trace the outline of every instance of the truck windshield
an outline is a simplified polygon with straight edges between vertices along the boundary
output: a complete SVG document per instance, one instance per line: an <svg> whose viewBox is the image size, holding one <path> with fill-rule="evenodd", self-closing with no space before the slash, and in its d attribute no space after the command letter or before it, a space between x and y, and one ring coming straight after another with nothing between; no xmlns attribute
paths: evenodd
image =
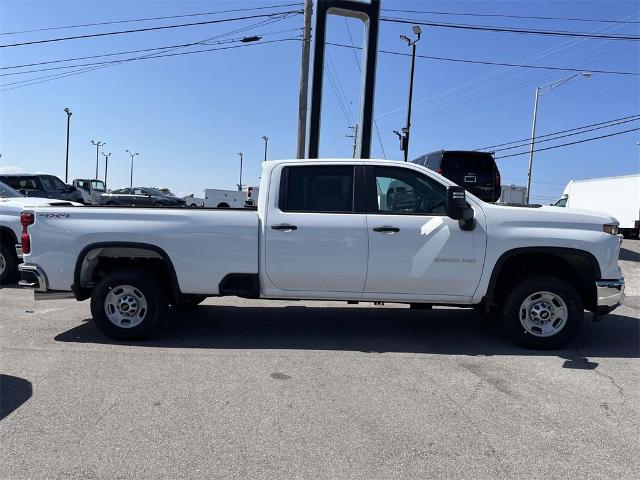
<svg viewBox="0 0 640 480"><path fill-rule="evenodd" d="M102 192L106 191L105 185L103 181L99 180L92 180L91 182L91 186L93 190Z"/></svg>
<svg viewBox="0 0 640 480"><path fill-rule="evenodd" d="M0 198L14 198L23 197L23 195L18 192L2 182L0 182Z"/></svg>

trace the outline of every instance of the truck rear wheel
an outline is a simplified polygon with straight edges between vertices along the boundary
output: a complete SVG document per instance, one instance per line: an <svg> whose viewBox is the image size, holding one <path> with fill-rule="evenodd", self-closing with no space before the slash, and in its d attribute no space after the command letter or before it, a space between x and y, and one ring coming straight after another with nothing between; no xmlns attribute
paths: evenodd
<svg viewBox="0 0 640 480"><path fill-rule="evenodd" d="M550 275L538 275L523 279L506 297L503 306L501 319L503 327L510 336L519 343L529 348L538 349L548 349L559 348L571 340L578 332L584 316L583 302L577 291L564 279Z"/></svg>
<svg viewBox="0 0 640 480"><path fill-rule="evenodd" d="M17 260L15 255L9 247L4 243L0 243L0 284L6 284L15 281L18 272L17 267Z"/></svg>
<svg viewBox="0 0 640 480"><path fill-rule="evenodd" d="M137 270L127 270L115 272L107 276L97 285L92 294L91 301L91 311L94 320L99 329L111 338L122 340L144 339L149 336L160 319L166 314L168 305L164 287L155 277Z"/></svg>

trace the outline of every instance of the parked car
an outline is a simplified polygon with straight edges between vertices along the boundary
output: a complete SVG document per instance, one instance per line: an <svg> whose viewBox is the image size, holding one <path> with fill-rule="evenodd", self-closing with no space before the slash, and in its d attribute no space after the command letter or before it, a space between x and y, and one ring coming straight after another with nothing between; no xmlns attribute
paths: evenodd
<svg viewBox="0 0 640 480"><path fill-rule="evenodd" d="M22 259L22 248L21 244L22 228L20 221L20 216L23 208L30 206L75 205L82 205L77 203L71 205L69 202L33 197L26 197L2 182L0 182L0 284L4 284L9 283L17 279L18 271L18 265Z"/></svg>
<svg viewBox="0 0 640 480"><path fill-rule="evenodd" d="M614 216L619 222L619 228L621 233L630 238L638 238L640 234L640 174L582 180L571 180L564 189L562 197L552 204L554 206L602 212Z"/></svg>
<svg viewBox="0 0 640 480"><path fill-rule="evenodd" d="M192 208L203 208L204 206L204 198L195 197L194 194L190 194L186 196L185 195L184 199L186 203L186 206Z"/></svg>
<svg viewBox="0 0 640 480"><path fill-rule="evenodd" d="M24 229L33 242L20 269L24 284L34 288L37 298L74 297L80 301L91 297L91 311L96 325L109 336L122 340L149 336L170 305L196 304L208 296L234 295L248 298L402 302L417 306L440 305L471 307L498 316L507 332L524 345L536 348L556 348L576 336L586 309L602 316L616 308L624 299L624 282L618 260L620 246L615 219L607 215L541 206L518 207L494 205L483 202L453 182L420 165L381 160L342 160L264 161L257 209L187 209L183 211L85 207L81 209L45 207L25 208L22 217ZM388 201L390 188L413 190L414 209Z"/></svg>
<svg viewBox="0 0 640 480"><path fill-rule="evenodd" d="M411 162L427 167L459 185L485 202L496 202L501 196L501 184L500 173L492 154L488 152L466 151L450 151L442 150L422 155Z"/></svg>
<svg viewBox="0 0 640 480"><path fill-rule="evenodd" d="M167 195L153 188L143 187L135 187L116 190L100 195L100 205L117 206L152 206L156 207L179 206L185 206L185 200L177 197Z"/></svg>
<svg viewBox="0 0 640 480"><path fill-rule="evenodd" d="M99 205L100 196L107 192L105 184L102 180L94 179L74 179L72 184L82 195L84 203L88 205Z"/></svg>
<svg viewBox="0 0 640 480"><path fill-rule="evenodd" d="M56 176L45 174L0 174L0 180L15 190L26 196L32 197L56 199L84 203L83 195L74 187L66 184Z"/></svg>

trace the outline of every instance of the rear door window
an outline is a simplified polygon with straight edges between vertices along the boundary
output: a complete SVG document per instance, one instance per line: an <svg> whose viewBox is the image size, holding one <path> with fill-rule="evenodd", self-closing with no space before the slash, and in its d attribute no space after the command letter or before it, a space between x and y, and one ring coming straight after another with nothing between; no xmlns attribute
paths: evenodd
<svg viewBox="0 0 640 480"><path fill-rule="evenodd" d="M354 200L354 166L329 166L306 166L284 167L282 174L281 192L285 193L280 199L280 208L284 211L317 212L337 212L342 213L353 212Z"/></svg>

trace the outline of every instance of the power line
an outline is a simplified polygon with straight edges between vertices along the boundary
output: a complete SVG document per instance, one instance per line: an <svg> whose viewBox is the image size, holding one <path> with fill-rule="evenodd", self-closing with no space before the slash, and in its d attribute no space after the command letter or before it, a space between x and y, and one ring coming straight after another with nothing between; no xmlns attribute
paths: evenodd
<svg viewBox="0 0 640 480"><path fill-rule="evenodd" d="M572 21L606 23L633 24L640 23L639 21L611 20L607 19L579 18L571 17L530 16L503 14L464 13L456 12L429 11L413 10L391 9L382 8L381 10L385 11L401 13L411 13L435 15L454 16L487 17L522 19L547 20Z"/></svg>
<svg viewBox="0 0 640 480"><path fill-rule="evenodd" d="M595 34L582 32L556 31L533 29L525 29L510 27L503 27L483 25L465 24L458 24L438 22L428 22L419 20L389 17L381 17L379 20L394 23L429 26L433 27L496 32L503 33L513 33L537 35L552 36L559 36L581 38L607 40L640 40L640 36L634 35L611 35Z"/></svg>
<svg viewBox="0 0 640 480"><path fill-rule="evenodd" d="M535 149L534 152L536 152L548 150L578 144L606 138L631 132L640 130L640 126L639 128L630 129L596 137L593 137L585 139L567 143L556 145L540 149ZM523 152L501 156L495 157L497 159L509 158L510 157L522 155L527 155L531 152L528 151Z"/></svg>
<svg viewBox="0 0 640 480"><path fill-rule="evenodd" d="M559 139L577 135L581 135L585 133L623 124L640 120L640 117L626 120L610 124L591 128L580 131L557 136L541 140L536 140L536 144L552 141ZM512 146L501 148L493 151L496 152L510 150L527 146L531 143L529 139L526 143L522 143Z"/></svg>
<svg viewBox="0 0 640 480"><path fill-rule="evenodd" d="M604 70L583 69L567 67L559 67L508 63L455 58L421 55L415 57L432 60L464 63L510 67L537 69L562 71L577 72L581 72L588 71L592 73L605 74L630 75L640 76L639 72L632 72ZM378 50L379 53L402 56L412 56L408 53L384 50ZM361 47L355 47L343 44L327 42L327 45L330 45L345 48L352 48L361 49Z"/></svg>
<svg viewBox="0 0 640 480"><path fill-rule="evenodd" d="M80 28L98 26L127 23L161 20L180 18L215 15L219 14L258 10L262 10L274 8L282 8L294 6L302 6L300 2L292 3L276 5L226 10L210 12L187 14L167 16L153 17L102 22L63 26L51 27L45 27L36 29L10 32L1 32L0 35L8 35L30 33L45 31Z"/></svg>
<svg viewBox="0 0 640 480"><path fill-rule="evenodd" d="M37 44L99 37L161 30L214 24L258 18L273 17L276 15L284 15L301 14L302 10L292 10L288 11L265 14L259 14L248 16L230 18L180 24L150 27L126 30L72 36L30 41L17 43L0 45L0 48L12 47Z"/></svg>
<svg viewBox="0 0 640 480"><path fill-rule="evenodd" d="M565 133L603 125L627 120L635 120L640 119L640 114L631 115L610 120L582 126L550 133L543 135L539 135L533 138L537 143L540 139ZM474 151L485 151L493 149L497 147L501 147L518 143L526 142L530 142L530 138L524 138L524 139L488 146L476 149Z"/></svg>
<svg viewBox="0 0 640 480"><path fill-rule="evenodd" d="M163 50L171 48L183 48L200 45L211 45L207 43L210 40L203 40L184 44L166 45L166 46L143 49L124 51L102 54L71 58L46 61L27 64L0 67L0 70L4 70L51 64L61 63L73 61L84 60L107 57L114 56ZM297 31L301 31L302 27L290 29L263 33L257 33L256 35L261 37L283 33L287 33ZM242 29L254 28L254 26L250 26ZM243 37L239 37L234 40L239 40ZM7 74L0 74L0 76L4 76Z"/></svg>
<svg viewBox="0 0 640 480"><path fill-rule="evenodd" d="M236 38L216 42L204 41L196 42L185 44L145 49L134 51L84 57L88 59L109 56L120 55L128 53L144 52L182 48L194 46L200 46L219 45L231 43L237 43L246 37L238 37ZM75 68L84 66L108 64L126 62L148 58L154 58L154 56L144 56L125 59L80 64L68 65L15 72L7 73L0 73L0 77L33 73L37 73L46 71ZM301 28L287 30L288 32L301 30ZM60 63L70 61L68 60L60 60L55 63ZM265 36L270 34L262 34L261 36ZM45 63L53 63L51 62L42 62ZM275 33L283 33L284 31Z"/></svg>
<svg viewBox="0 0 640 480"><path fill-rule="evenodd" d="M114 64L125 63L139 60L178 56L199 53L232 49L254 46L262 45L287 41L299 41L299 38L287 38L254 43L249 43L224 47L198 50L194 51L155 55L145 57L121 60L115 60L106 64L102 63L100 65L81 69L71 72L60 74L61 73L19 81L0 85L0 87L5 87L29 82L33 82L26 85L20 85L9 88L4 88L0 91L5 91L57 79L86 72L108 67Z"/></svg>

